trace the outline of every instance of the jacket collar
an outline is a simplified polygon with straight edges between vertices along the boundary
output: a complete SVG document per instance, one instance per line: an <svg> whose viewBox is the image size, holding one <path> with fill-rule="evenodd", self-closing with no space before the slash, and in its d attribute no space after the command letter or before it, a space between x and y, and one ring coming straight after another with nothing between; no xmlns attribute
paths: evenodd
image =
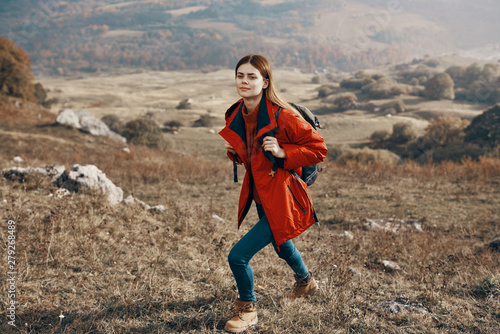
<svg viewBox="0 0 500 334"><path fill-rule="evenodd" d="M276 119L274 115L279 107L270 101L266 99L264 93L260 103L258 114L259 112L258 119L257 130L256 139L277 127ZM235 112L229 117L232 117L228 126L229 130L237 134L242 141L246 144L245 124L243 117L243 99L241 99L237 107Z"/></svg>

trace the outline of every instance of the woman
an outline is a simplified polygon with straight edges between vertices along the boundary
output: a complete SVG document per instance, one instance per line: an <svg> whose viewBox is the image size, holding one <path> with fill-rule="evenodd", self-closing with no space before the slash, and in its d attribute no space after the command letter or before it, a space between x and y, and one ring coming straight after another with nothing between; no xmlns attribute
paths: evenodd
<svg viewBox="0 0 500 334"><path fill-rule="evenodd" d="M242 98L226 111L226 126L219 134L225 139L228 157L235 162L244 164L246 171L239 200L238 229L254 200L255 201L260 221L230 250L228 260L238 287L239 297L236 301L234 316L225 324L226 331L237 333L243 331L251 325L257 323L257 313L254 303L255 299L253 274L249 261L255 254L267 245L272 243L279 257L285 260L295 273L296 283L289 297L295 298L313 294L319 288L304 263L300 254L291 240L309 228L315 221L312 202L305 183L288 170L294 170L300 175L301 167L316 164L324 160L327 150L324 140L300 115L292 106L279 97L275 87L269 62L262 55L249 55L242 58L238 63L235 70L237 92Z"/></svg>

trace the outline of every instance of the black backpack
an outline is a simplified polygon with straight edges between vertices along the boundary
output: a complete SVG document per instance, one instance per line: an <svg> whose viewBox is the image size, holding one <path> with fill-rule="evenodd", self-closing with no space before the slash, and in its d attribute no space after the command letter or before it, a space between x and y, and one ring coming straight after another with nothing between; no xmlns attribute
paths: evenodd
<svg viewBox="0 0 500 334"><path fill-rule="evenodd" d="M290 104L298 111L299 111L303 118L316 130L321 127L318 119L307 107L292 103ZM302 167L302 174L301 179L309 186L313 184L317 178L319 171L318 167L315 163L314 165ZM279 115L276 118L277 121Z"/></svg>
<svg viewBox="0 0 500 334"><path fill-rule="evenodd" d="M287 171L294 175L294 176L299 177L309 186L313 184L317 178L319 171L318 166L315 164L308 166L302 167L302 174L300 177L295 171L287 169ZM321 127L320 126L318 118L306 107L298 104L290 103L297 111L299 111L303 118L316 130ZM277 160L271 153L265 152L266 157L273 163L272 171L275 172L279 168L279 164ZM280 107L275 114L276 122L278 123L279 114L282 108ZM270 135L274 136L274 133L270 133Z"/></svg>
<svg viewBox="0 0 500 334"><path fill-rule="evenodd" d="M300 178L309 186L314 183L318 176L319 171L318 167L315 163L314 165L302 167L302 175L300 176L293 170L287 170L287 171ZM289 103L298 111L299 111L303 118L316 130L321 127L318 119L307 107L293 103ZM266 156L273 164L272 172L276 172L279 167L279 164L275 157L269 152L264 152ZM237 165L236 158L233 162L233 166L234 182L238 182L237 171ZM276 123L278 123L279 114L282 108L280 107L276 113L275 112ZM231 113L235 110L237 104L235 104L227 111ZM267 134L268 135L274 136L274 131Z"/></svg>

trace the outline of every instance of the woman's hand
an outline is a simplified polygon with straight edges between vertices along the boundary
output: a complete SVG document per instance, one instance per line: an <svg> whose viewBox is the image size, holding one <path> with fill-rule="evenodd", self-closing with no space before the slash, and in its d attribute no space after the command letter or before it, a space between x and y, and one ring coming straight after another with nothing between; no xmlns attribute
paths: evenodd
<svg viewBox="0 0 500 334"><path fill-rule="evenodd" d="M235 154L236 154L236 152L232 146L227 142L225 143L225 147L230 153Z"/></svg>
<svg viewBox="0 0 500 334"><path fill-rule="evenodd" d="M283 148L280 147L276 138L270 136L266 136L263 140L263 147L265 151L268 151L272 153L274 157L281 158L286 158L286 153Z"/></svg>

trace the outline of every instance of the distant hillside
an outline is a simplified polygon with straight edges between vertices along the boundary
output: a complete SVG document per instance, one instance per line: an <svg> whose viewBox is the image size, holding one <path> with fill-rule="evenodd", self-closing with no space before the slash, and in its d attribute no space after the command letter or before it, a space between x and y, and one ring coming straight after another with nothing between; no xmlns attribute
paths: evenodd
<svg viewBox="0 0 500 334"><path fill-rule="evenodd" d="M115 1L111 0L78 0L43 2L32 0L5 0L0 3L0 35L11 39L28 52L33 61L34 71L57 74L75 71L92 72L120 67L148 67L152 69L206 69L232 66L241 55L248 53L265 53L275 64L306 69L335 68L350 70L368 68L389 62L404 61L427 54L439 54L463 48L472 48L499 41L500 25L494 14L499 12L500 4L491 0L479 0L471 3L460 0L452 4L446 0L432 1L423 0L411 2L359 0L355 1L333 0L291 1L195 0L187 2L178 0Z"/></svg>

